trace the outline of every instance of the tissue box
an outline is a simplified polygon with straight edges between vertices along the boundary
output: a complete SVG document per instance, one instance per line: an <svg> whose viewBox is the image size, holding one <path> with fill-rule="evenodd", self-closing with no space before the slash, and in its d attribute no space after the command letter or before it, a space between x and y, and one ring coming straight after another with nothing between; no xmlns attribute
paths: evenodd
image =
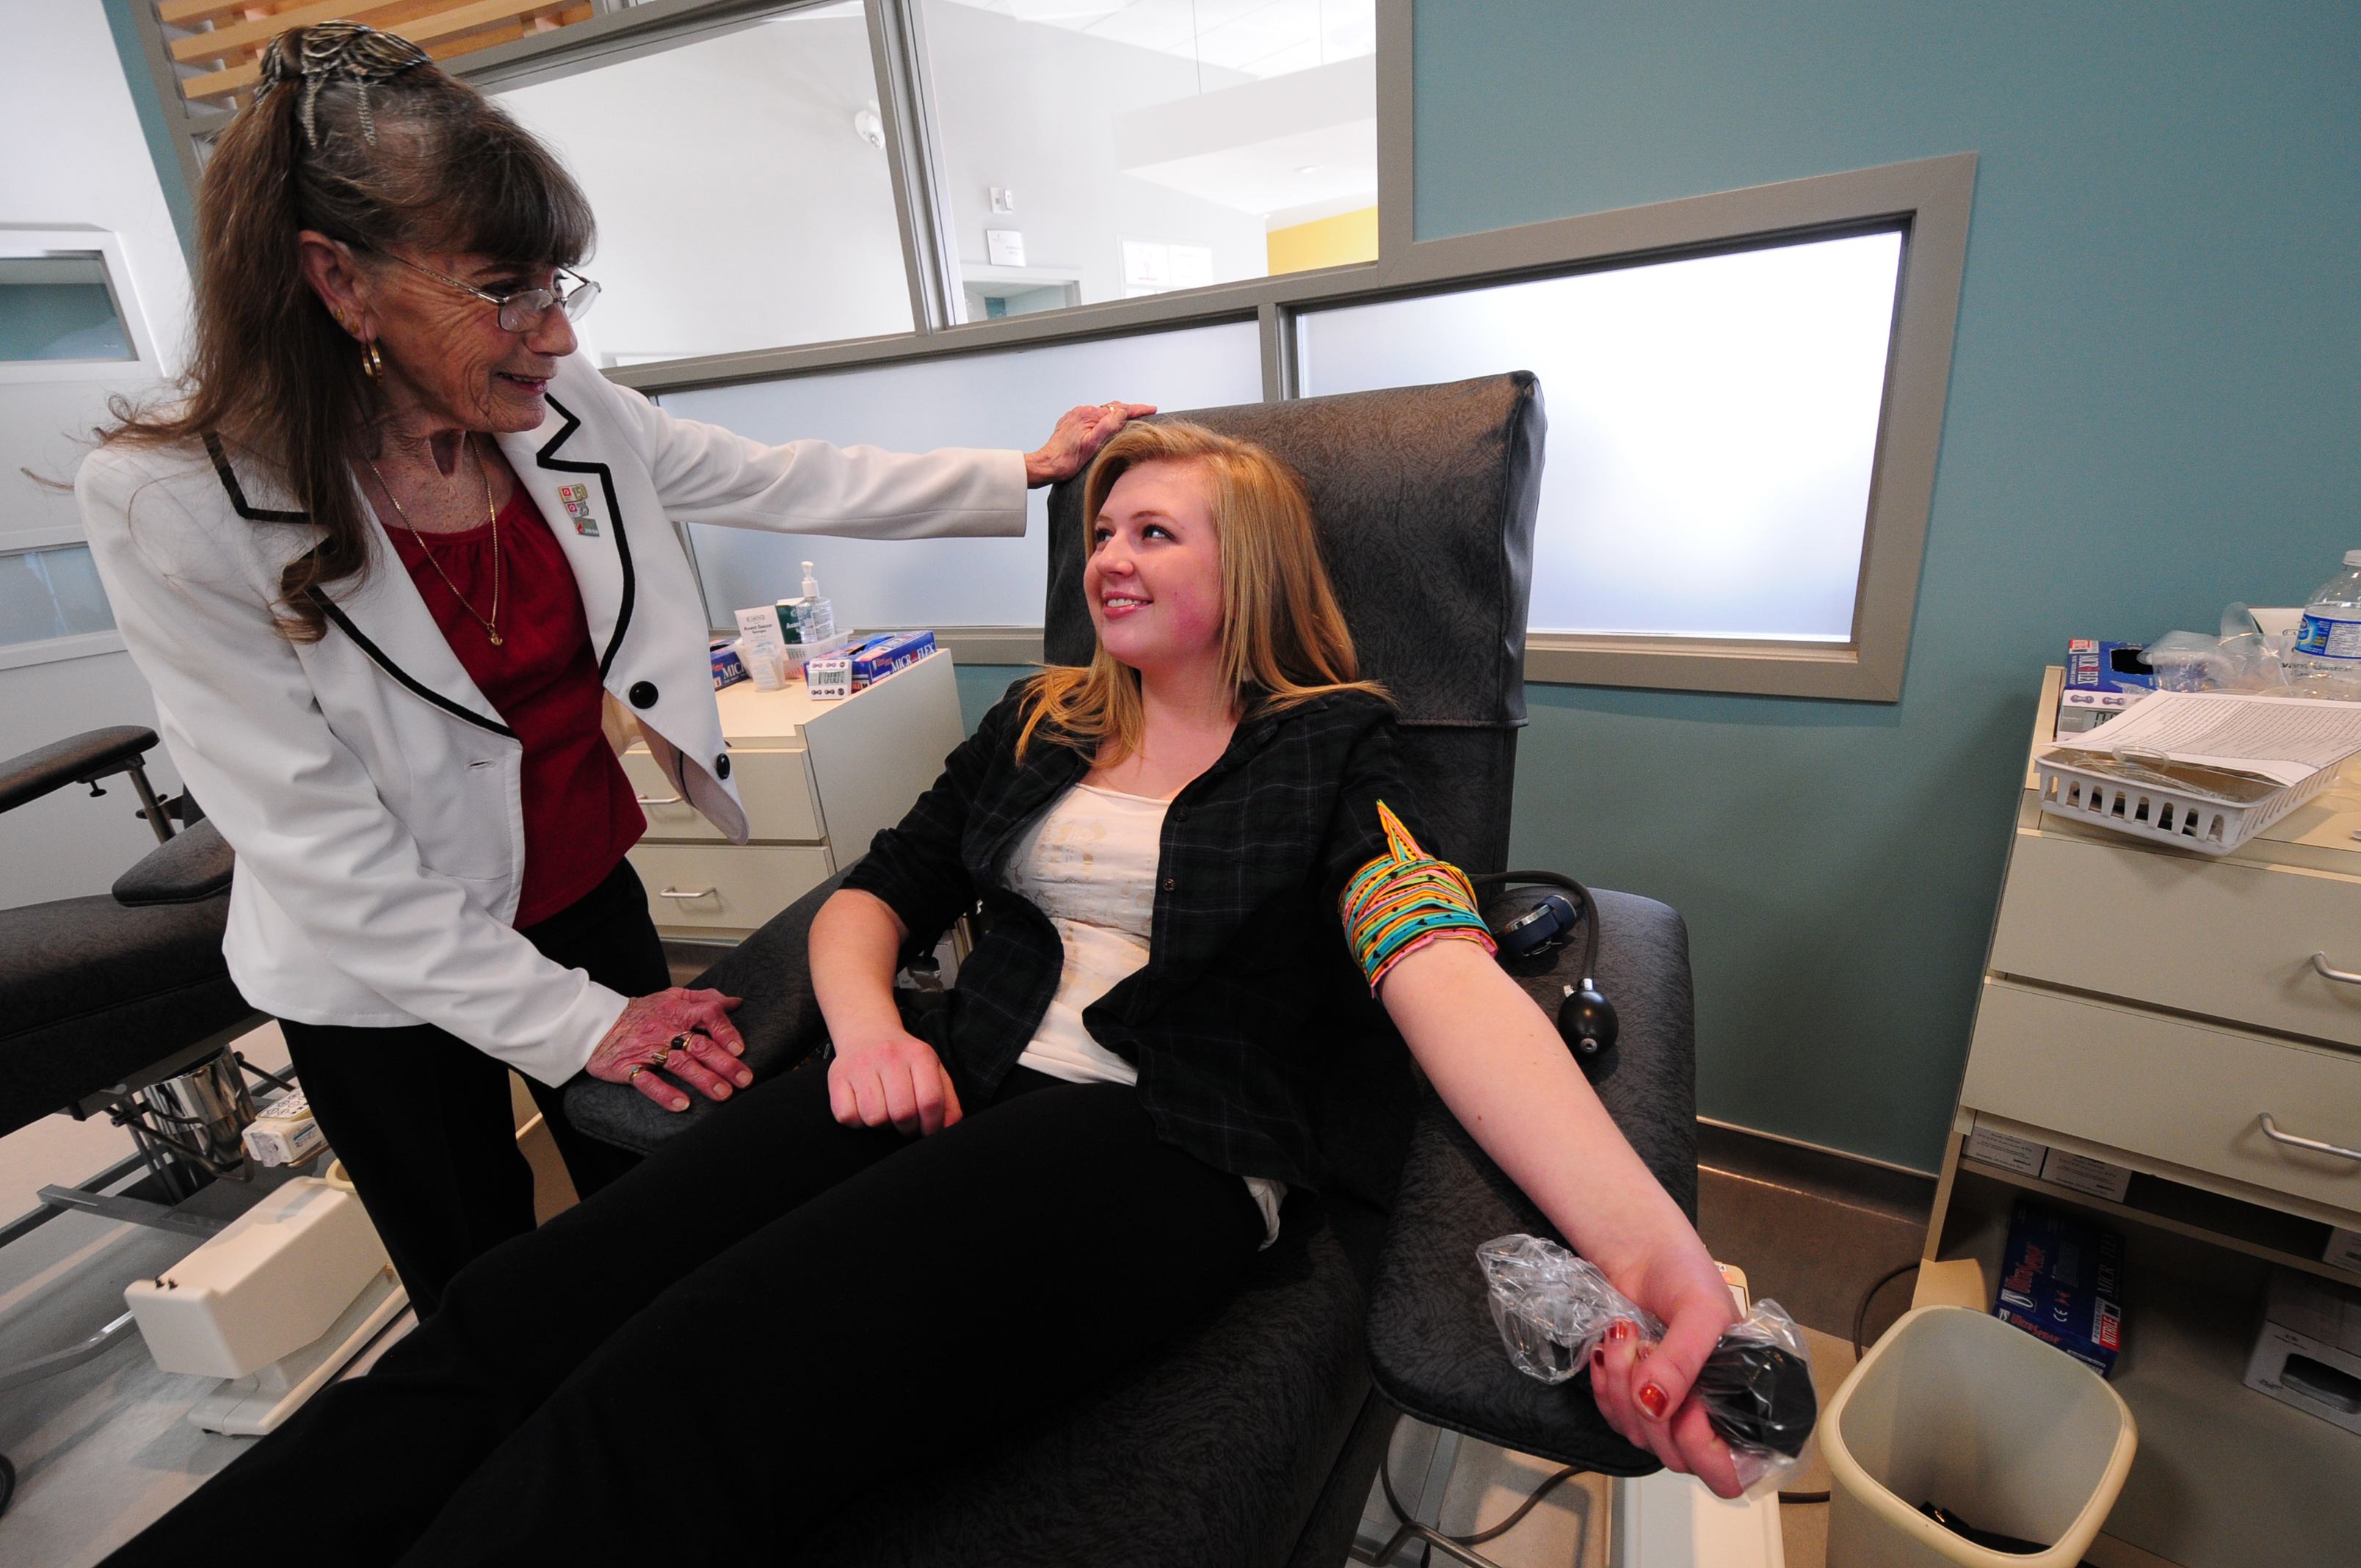
<svg viewBox="0 0 2361 1568"><path fill-rule="evenodd" d="M2156 689L2156 675L2139 656L2146 644L2076 638L2070 640L2063 686L2068 690L2147 693Z"/></svg>
<svg viewBox="0 0 2361 1568"><path fill-rule="evenodd" d="M2361 1291L2312 1276L2281 1269L2272 1274L2259 1334L2243 1379L2246 1387L2352 1431L2361 1434Z"/></svg>
<svg viewBox="0 0 2361 1568"><path fill-rule="evenodd" d="M2124 1242L2120 1234L2026 1202L2018 1202L2013 1215L1993 1314L2107 1376L2115 1363L2121 1347L2121 1284Z"/></svg>

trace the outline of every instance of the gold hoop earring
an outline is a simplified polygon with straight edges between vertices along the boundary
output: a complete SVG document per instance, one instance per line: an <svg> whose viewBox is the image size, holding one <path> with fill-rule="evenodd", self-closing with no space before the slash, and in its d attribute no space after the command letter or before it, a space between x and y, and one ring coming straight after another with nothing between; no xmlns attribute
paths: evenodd
<svg viewBox="0 0 2361 1568"><path fill-rule="evenodd" d="M381 381L384 366L381 353L373 340L365 344L361 363L365 374L374 382Z"/></svg>

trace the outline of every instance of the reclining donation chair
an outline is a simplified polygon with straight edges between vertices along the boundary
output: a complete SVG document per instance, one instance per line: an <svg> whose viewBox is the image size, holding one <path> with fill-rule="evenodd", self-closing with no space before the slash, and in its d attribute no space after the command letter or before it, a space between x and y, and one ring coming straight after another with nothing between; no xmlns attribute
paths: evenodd
<svg viewBox="0 0 2361 1568"><path fill-rule="evenodd" d="M238 1134L254 1112L231 1041L263 1021L236 991L222 953L233 853L185 795L160 804L148 780L142 757L159 741L148 728L119 727L85 732L0 762L0 813L78 783L103 795L102 780L126 773L159 845L115 883L111 893L0 909L0 1136L60 1111L81 1118L103 1114L131 1130L134 1153L77 1186L44 1186L35 1209L0 1223L0 1247L71 1211L208 1236L225 1223L171 1207L216 1176L247 1174ZM0 1372L0 1393L95 1358L131 1329L127 1311L71 1346ZM188 830L173 832L174 815L189 818Z"/></svg>
<svg viewBox="0 0 2361 1568"><path fill-rule="evenodd" d="M1399 1413L1593 1472L1638 1475L1657 1466L1603 1423L1582 1379L1552 1388L1512 1370L1489 1318L1474 1249L1497 1234L1551 1229L1430 1095L1422 1106L1391 1213L1300 1191L1288 1198L1279 1239L1257 1257L1239 1295L1191 1331L994 1452L902 1480L845 1519L821 1519L782 1558L834 1564L1160 1564L1340 1568ZM1530 562L1545 422L1536 378L1523 372L1446 385L1200 411L1187 417L1261 442L1302 476L1364 672L1394 693L1435 849L1473 873L1503 870L1509 837ZM1683 922L1659 903L1604 893L1599 984L1621 1011L1621 1043L1585 1063L1608 1107L1669 1192L1695 1213L1691 988ZM806 974L806 936L832 880L793 905L697 981L746 998L736 1017L756 1072L781 1072L821 1047L825 1032ZM1051 495L1046 652L1052 662L1084 662L1093 642L1082 599L1081 485L1068 482ZM622 1086L578 1080L567 1110L587 1131L642 1149L726 1105L672 1116ZM1578 983L1579 941L1519 978L1554 1017L1565 984Z"/></svg>

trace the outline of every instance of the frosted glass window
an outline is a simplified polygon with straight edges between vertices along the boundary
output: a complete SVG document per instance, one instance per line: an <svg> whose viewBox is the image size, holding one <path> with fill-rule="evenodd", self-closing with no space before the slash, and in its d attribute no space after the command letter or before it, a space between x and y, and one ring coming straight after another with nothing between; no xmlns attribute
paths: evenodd
<svg viewBox="0 0 2361 1568"><path fill-rule="evenodd" d="M115 624L87 546L78 544L0 554L0 645L23 643L110 630Z"/></svg>
<svg viewBox="0 0 2361 1568"><path fill-rule="evenodd" d="M1377 185L1376 0L916 0L922 16L950 235L959 263L965 319L977 321L1375 258Z"/></svg>
<svg viewBox="0 0 2361 1568"><path fill-rule="evenodd" d="M1076 405L1118 399L1180 410L1259 401L1262 389L1257 326L1245 322L1099 340L886 365L664 395L662 405L675 415L714 422L767 444L810 438L915 452L940 446L1034 448L1048 435L1058 415ZM730 628L736 609L799 592L800 561L810 560L841 625L870 629L918 626L1041 626L1046 565L1046 488L1032 492L1025 537L890 542L787 535L701 524L690 528L713 626Z"/></svg>
<svg viewBox="0 0 2361 1568"><path fill-rule="evenodd" d="M1307 396L1435 382L1523 369L1538 375L1549 417L1529 625L1535 631L1848 642L1850 639L1902 248L1898 230L1306 313L1299 318L1300 379Z"/></svg>
<svg viewBox="0 0 2361 1568"><path fill-rule="evenodd" d="M795 11L748 26L497 94L501 104L557 151L588 194L599 225L597 251L582 269L604 286L600 301L579 328L585 350L602 365L624 365L911 331L909 295L863 10L856 2Z"/></svg>

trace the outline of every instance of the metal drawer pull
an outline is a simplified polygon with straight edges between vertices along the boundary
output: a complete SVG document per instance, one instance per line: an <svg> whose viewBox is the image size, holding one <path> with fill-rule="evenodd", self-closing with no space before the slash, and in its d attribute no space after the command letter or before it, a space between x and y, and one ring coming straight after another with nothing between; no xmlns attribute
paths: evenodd
<svg viewBox="0 0 2361 1568"><path fill-rule="evenodd" d="M2361 985L2361 973L2336 969L2327 962L2324 952L2314 952L2310 962L2317 973L2327 979L2342 983Z"/></svg>
<svg viewBox="0 0 2361 1568"><path fill-rule="evenodd" d="M698 890L682 891L671 886L659 890L658 896L682 900L695 899L711 895L718 891L716 887L712 886Z"/></svg>
<svg viewBox="0 0 2361 1568"><path fill-rule="evenodd" d="M2304 1137L2280 1131L2270 1113L2265 1112L2259 1117L2260 1127L2266 1136L2280 1144L2361 1162L2361 1151L2323 1141Z"/></svg>
<svg viewBox="0 0 2361 1568"><path fill-rule="evenodd" d="M677 804L682 802L683 796L679 795L659 797L635 794L635 801L642 806Z"/></svg>

